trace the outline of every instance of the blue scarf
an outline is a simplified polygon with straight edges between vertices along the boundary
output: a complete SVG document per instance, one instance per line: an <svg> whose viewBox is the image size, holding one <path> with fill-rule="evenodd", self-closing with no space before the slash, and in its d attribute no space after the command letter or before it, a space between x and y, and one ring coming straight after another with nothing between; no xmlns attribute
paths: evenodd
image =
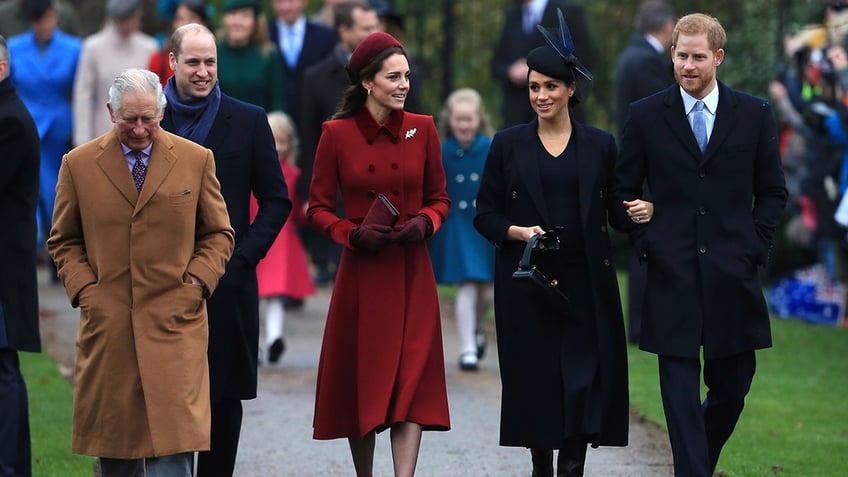
<svg viewBox="0 0 848 477"><path fill-rule="evenodd" d="M167 105L172 114L176 134L199 144L204 144L219 109L221 98L221 92L217 82L208 96L204 98L192 98L185 100L179 97L174 83L175 79L173 75L167 82L164 92L167 99Z"/></svg>

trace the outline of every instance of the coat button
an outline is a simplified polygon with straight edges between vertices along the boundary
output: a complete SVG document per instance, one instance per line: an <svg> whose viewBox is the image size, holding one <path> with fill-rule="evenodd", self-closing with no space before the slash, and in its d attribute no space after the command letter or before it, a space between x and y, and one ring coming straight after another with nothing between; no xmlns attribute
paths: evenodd
<svg viewBox="0 0 848 477"><path fill-rule="evenodd" d="M455 181L458 183L463 183L465 180L465 176L462 174L457 174L455 177Z"/></svg>
<svg viewBox="0 0 848 477"><path fill-rule="evenodd" d="M699 252L702 254L706 253L707 249L706 246L702 245L700 246L699 247Z"/></svg>
<svg viewBox="0 0 848 477"><path fill-rule="evenodd" d="M399 165L397 163L393 163L392 162L391 167L393 170L397 170L399 169Z"/></svg>
<svg viewBox="0 0 848 477"><path fill-rule="evenodd" d="M703 207L699 207L698 211L699 215L706 215L706 209Z"/></svg>
<svg viewBox="0 0 848 477"><path fill-rule="evenodd" d="M368 171L370 172L374 172L375 170L375 166L372 164L371 163L368 167Z"/></svg>
<svg viewBox="0 0 848 477"><path fill-rule="evenodd" d="M601 199L603 199L604 195L604 191L602 190L601 189L599 194Z"/></svg>
<svg viewBox="0 0 848 477"><path fill-rule="evenodd" d="M603 260L603 264L605 267L609 267L611 263L610 259L606 258Z"/></svg>
<svg viewBox="0 0 848 477"><path fill-rule="evenodd" d="M367 193L368 197L373 199L377 195L375 191L373 190L369 190Z"/></svg>
<svg viewBox="0 0 848 477"><path fill-rule="evenodd" d="M517 191L512 191L511 193L511 197L514 199L515 199L519 196L518 195Z"/></svg>
<svg viewBox="0 0 848 477"><path fill-rule="evenodd" d="M601 231L602 233L606 233L607 232L607 228L606 225L602 225L601 227Z"/></svg>
<svg viewBox="0 0 848 477"><path fill-rule="evenodd" d="M458 201L458 205L459 209L463 210L467 208L468 206L468 205L467 201L463 200Z"/></svg>
<svg viewBox="0 0 848 477"><path fill-rule="evenodd" d="M465 154L463 150L459 149L455 151L455 155L459 158L462 158L464 155Z"/></svg>
<svg viewBox="0 0 848 477"><path fill-rule="evenodd" d="M470 180L473 182L477 182L479 179L479 174L475 173L471 173L469 176Z"/></svg>
<svg viewBox="0 0 848 477"><path fill-rule="evenodd" d="M698 174L700 178L704 178L706 175L705 171L703 169L699 169Z"/></svg>
<svg viewBox="0 0 848 477"><path fill-rule="evenodd" d="M393 190L392 193L396 197L400 195L400 192L397 190Z"/></svg>

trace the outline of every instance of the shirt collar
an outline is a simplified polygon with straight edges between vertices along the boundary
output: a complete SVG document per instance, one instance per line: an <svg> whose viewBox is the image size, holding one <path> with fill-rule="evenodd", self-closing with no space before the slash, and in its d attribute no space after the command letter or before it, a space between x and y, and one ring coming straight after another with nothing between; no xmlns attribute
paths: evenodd
<svg viewBox="0 0 848 477"><path fill-rule="evenodd" d="M702 99L705 105L705 110L712 115L716 115L717 106L719 99L719 89L717 84L708 95ZM698 100L687 93L681 86L680 90L684 105L684 110L687 115L691 112Z"/></svg>
<svg viewBox="0 0 848 477"><path fill-rule="evenodd" d="M661 42L653 36L647 33L644 37L649 44L654 48L657 53L662 54L665 50L665 49Z"/></svg>
<svg viewBox="0 0 848 477"><path fill-rule="evenodd" d="M282 37L290 30L294 32L296 36L301 37L305 30L306 22L306 17L302 15L291 25L280 19L277 20L278 28Z"/></svg>
<svg viewBox="0 0 848 477"><path fill-rule="evenodd" d="M531 0L527 5L526 3L526 8L531 12L538 23L541 23L542 18L543 14L548 2L547 0Z"/></svg>
<svg viewBox="0 0 848 477"><path fill-rule="evenodd" d="M142 154L142 159L144 160L150 157L150 153L152 149L153 145L152 143L140 151ZM134 151L122 143L120 143L124 156L131 156Z"/></svg>
<svg viewBox="0 0 848 477"><path fill-rule="evenodd" d="M403 121L403 110L392 110L383 125L379 124L373 117L364 105L354 116L355 122L368 143L372 144L381 131L386 131L390 136L393 143L397 143L399 141L401 129Z"/></svg>

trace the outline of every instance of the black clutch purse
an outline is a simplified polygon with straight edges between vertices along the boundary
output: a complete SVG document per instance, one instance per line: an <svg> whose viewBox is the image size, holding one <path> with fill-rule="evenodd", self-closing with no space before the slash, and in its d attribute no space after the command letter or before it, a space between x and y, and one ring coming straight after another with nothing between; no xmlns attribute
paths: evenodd
<svg viewBox="0 0 848 477"><path fill-rule="evenodd" d="M545 233L534 235L527 243L517 269L512 275L512 279L529 289L531 293L547 301L561 311L566 311L570 300L559 287L557 280L546 277L531 261L534 251L559 250L559 230L553 230Z"/></svg>

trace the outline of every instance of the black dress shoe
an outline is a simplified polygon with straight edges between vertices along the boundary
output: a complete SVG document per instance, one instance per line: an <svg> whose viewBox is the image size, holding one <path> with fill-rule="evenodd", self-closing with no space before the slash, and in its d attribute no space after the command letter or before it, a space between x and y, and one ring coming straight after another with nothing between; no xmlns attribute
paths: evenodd
<svg viewBox="0 0 848 477"><path fill-rule="evenodd" d="M478 360L482 360L486 352L487 342L487 338L485 333L483 329L477 328L475 331L475 341L477 349L477 356Z"/></svg>
<svg viewBox="0 0 848 477"><path fill-rule="evenodd" d="M277 363L282 355L285 349L285 344L282 337L274 340L269 349L269 354L268 359L270 363Z"/></svg>

